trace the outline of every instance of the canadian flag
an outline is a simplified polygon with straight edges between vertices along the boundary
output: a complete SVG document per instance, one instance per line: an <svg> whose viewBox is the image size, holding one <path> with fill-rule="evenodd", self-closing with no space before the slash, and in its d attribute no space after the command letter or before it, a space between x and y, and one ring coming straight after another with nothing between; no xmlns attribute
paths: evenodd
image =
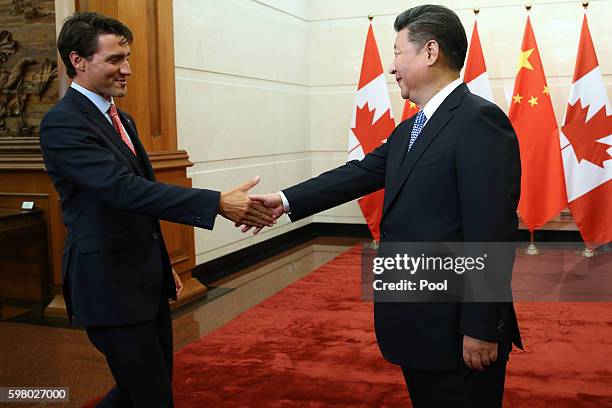
<svg viewBox="0 0 612 408"><path fill-rule="evenodd" d="M477 27L477 21L475 21L472 33L464 74L464 81L472 93L480 96L494 103L492 92L483 53Z"/></svg>
<svg viewBox="0 0 612 408"><path fill-rule="evenodd" d="M373 31L372 25L370 23L367 35L356 99L349 132L348 153L348 160L361 160L365 155L376 148L385 141L395 128L395 123L392 115L390 99L382 65ZM379 241L380 235L379 226L381 218L384 196L384 189L358 199L360 207L375 240Z"/></svg>
<svg viewBox="0 0 612 408"><path fill-rule="evenodd" d="M560 134L561 149L569 208L585 242L593 244L612 242L612 110L606 93L594 47L585 15L583 20L575 70L564 121Z"/></svg>

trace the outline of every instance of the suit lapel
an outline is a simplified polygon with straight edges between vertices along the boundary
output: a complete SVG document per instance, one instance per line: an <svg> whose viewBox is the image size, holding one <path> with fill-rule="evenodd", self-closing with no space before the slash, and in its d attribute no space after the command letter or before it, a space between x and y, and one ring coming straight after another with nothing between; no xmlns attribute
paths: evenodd
<svg viewBox="0 0 612 408"><path fill-rule="evenodd" d="M400 151L398 163L399 163L399 169L391 174L387 196L384 203L383 214L387 211L412 172L423 154L452 118L450 111L458 105L463 95L467 90L466 84L461 84L448 96L438 108L422 130L409 152L407 151L410 138L410 133L403 138L398 147Z"/></svg>
<svg viewBox="0 0 612 408"><path fill-rule="evenodd" d="M135 172L142 175L142 170L138 162L136 157L125 143L112 125L108 121L100 111L96 108L95 110L90 110L88 114L90 121L103 131L104 135L120 152L121 158L129 163Z"/></svg>
<svg viewBox="0 0 612 408"><path fill-rule="evenodd" d="M413 117L409 119L412 123L406 129L410 129L406 137L401 138L400 144L398 148L398 156L396 160L394 160L394 167L391 174L400 174L400 169L406 159L408 155L408 148L410 140L410 134L414 126L415 119L417 118L415 114Z"/></svg>
<svg viewBox="0 0 612 408"><path fill-rule="evenodd" d="M118 110L119 115L124 126L131 140L136 152L136 156L134 156L130 150L131 157L134 157L139 168L148 179L154 180L154 174L147 154L144 147L140 141L133 121L122 110Z"/></svg>
<svg viewBox="0 0 612 408"><path fill-rule="evenodd" d="M137 174L144 175L143 170L137 159L129 148L121 138L114 127L102 113L88 98L72 88L69 88L65 97L70 97L76 102L82 112L85 113L89 121L100 130L103 136L113 145L119 150L120 154L116 155L120 160L128 163Z"/></svg>

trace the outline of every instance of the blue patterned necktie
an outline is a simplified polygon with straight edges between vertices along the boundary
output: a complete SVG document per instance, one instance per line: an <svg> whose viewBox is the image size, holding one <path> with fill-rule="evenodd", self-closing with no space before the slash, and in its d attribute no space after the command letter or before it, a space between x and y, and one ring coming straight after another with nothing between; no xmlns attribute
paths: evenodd
<svg viewBox="0 0 612 408"><path fill-rule="evenodd" d="M411 132L408 150L409 151L413 145L423 128L427 119L422 109L416 114L415 121Z"/></svg>

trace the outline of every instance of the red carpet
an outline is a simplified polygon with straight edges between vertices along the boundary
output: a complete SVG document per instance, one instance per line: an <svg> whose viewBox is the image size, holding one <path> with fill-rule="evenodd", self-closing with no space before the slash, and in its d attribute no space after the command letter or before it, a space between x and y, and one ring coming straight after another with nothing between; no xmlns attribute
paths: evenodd
<svg viewBox="0 0 612 408"><path fill-rule="evenodd" d="M373 330L372 304L360 301L360 247L355 247L269 299L241 315L223 327L180 350L176 355L174 391L176 407L410 407L400 368L385 362L378 351ZM509 365L505 402L505 407L555 407L612 407L612 311L610 303L520 303L516 307L527 351L513 353Z"/></svg>

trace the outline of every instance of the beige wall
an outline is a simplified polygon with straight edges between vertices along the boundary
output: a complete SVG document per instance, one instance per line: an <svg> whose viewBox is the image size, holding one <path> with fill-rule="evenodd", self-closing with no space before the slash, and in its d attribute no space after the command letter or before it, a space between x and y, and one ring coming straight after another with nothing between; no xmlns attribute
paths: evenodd
<svg viewBox="0 0 612 408"><path fill-rule="evenodd" d="M386 1L344 0L174 0L178 135L179 147L188 150L195 165L190 171L195 187L225 189L259 173L263 179L256 191L274 191L345 162L347 136L361 63L369 12L375 16L373 23L378 45L385 68L391 63L394 37L393 22L397 14L407 8L425 2L390 0ZM469 1L456 0L441 2L457 11L470 36L474 20L472 6L480 6L479 30L496 102L507 111L506 93L512 91L517 60L525 23L524 1L510 0ZM544 1L533 1L531 17L551 91L558 122L562 120L573 72L582 16L581 1ZM196 234L197 262L201 263L296 227L292 224L287 225L285 217L280 227L267 231L255 240L235 232L229 222L219 218L214 233L198 230ZM608 27L612 17L612 0L592 0L588 12L589 22L608 92L612 95L612 32ZM363 222L357 204L350 203L301 222ZM399 119L403 104L393 77L387 75L394 116Z"/></svg>
<svg viewBox="0 0 612 408"><path fill-rule="evenodd" d="M194 165L188 173L196 187L226 190L259 174L263 180L254 191L267 192L309 177L311 173L309 152L310 148L308 65L309 30L307 21L301 16L305 2L230 0L174 0L178 146L187 150ZM255 238L242 234L227 220L218 216L214 232L196 229L196 263L205 262L306 223L292 224L284 217L282 225Z"/></svg>

